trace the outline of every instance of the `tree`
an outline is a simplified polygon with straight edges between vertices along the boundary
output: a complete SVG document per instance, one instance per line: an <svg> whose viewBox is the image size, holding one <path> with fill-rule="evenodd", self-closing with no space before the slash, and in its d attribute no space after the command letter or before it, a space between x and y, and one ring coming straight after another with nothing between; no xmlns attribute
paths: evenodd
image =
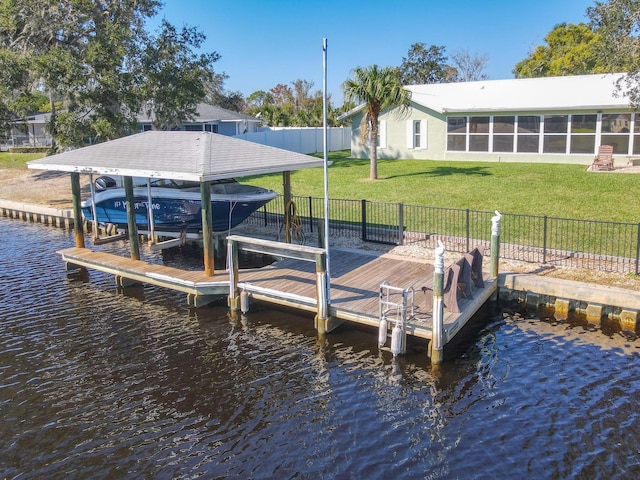
<svg viewBox="0 0 640 480"><path fill-rule="evenodd" d="M488 55L471 54L468 50L458 50L452 54L453 68L455 68L457 74L455 80L459 82L465 82L483 80L485 80L489 77L483 71L488 60Z"/></svg>
<svg viewBox="0 0 640 480"><path fill-rule="evenodd" d="M214 79L213 65L219 58L218 53L197 54L192 50L200 48L205 38L203 34L193 27L184 26L180 32L165 20L163 19L159 36L147 44L142 56L141 68L142 84L142 94L146 104L145 111L152 120L153 129L168 130L178 128L185 119L193 119L196 114L197 104L206 97L207 87Z"/></svg>
<svg viewBox="0 0 640 480"><path fill-rule="evenodd" d="M159 0L124 0L44 2L40 0L0 0L0 69L20 65L20 70L13 70L13 78L22 77L20 84L12 83L0 91L0 112L13 110L16 98L23 98L35 89L41 89L49 94L51 106L51 120L48 126L50 134L64 147L81 145L87 137L100 141L116 138L136 130L136 115L146 106L152 106L158 125L167 126L175 123L178 117L187 116L204 97L205 87L201 84L210 80L213 73L211 65L219 57L216 53L197 55L192 50L200 47L204 36L193 28L185 27L179 32L165 21L157 38L145 31L145 21L156 14L160 4ZM65 112L56 112L54 99L63 99Z"/></svg>
<svg viewBox="0 0 640 480"><path fill-rule="evenodd" d="M561 23L555 26L544 38L546 45L537 46L527 58L516 64L513 72L517 78L523 78L572 75L579 75L593 73L603 73L609 71L599 57L598 51L602 48L601 36L584 23L574 24Z"/></svg>
<svg viewBox="0 0 640 480"><path fill-rule="evenodd" d="M408 52L408 57L403 57L400 69L400 75L401 81L404 85L415 84L429 84L450 81L456 76L455 69L448 65L448 59L445 53L445 47L433 45L427 48L424 43L417 43L412 44Z"/></svg>
<svg viewBox="0 0 640 480"><path fill-rule="evenodd" d="M320 90L310 93L315 83L307 80L299 79L291 82L292 88L284 84L278 84L267 92L263 91L255 91L247 97L245 113L254 116L260 116L268 125L275 126L308 127L319 127L323 125L323 96ZM331 107L330 96L327 100L328 120L329 125L335 125L336 112Z"/></svg>
<svg viewBox="0 0 640 480"><path fill-rule="evenodd" d="M640 106L640 39L638 35L640 28L640 0L611 0L607 3L596 1L594 7L587 8L587 13L595 30L601 37L600 47L598 51L598 58L609 72L627 72L618 86L619 90L625 90L632 104L636 107Z"/></svg>
<svg viewBox="0 0 640 480"><path fill-rule="evenodd" d="M397 108L400 115L406 112L409 108L411 95L409 91L404 88L401 79L401 73L398 68L390 67L379 68L376 64L368 67L357 67L353 72L353 78L344 82L343 87L345 101L356 101L365 105L365 112L362 119L361 127L363 140L368 141L368 145L370 161L370 180L378 179L377 170L377 142L380 114L386 110Z"/></svg>

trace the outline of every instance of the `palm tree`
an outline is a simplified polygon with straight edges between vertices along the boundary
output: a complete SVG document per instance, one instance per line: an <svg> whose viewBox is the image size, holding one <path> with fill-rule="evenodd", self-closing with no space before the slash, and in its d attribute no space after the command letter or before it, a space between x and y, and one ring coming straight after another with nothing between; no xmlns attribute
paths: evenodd
<svg viewBox="0 0 640 480"><path fill-rule="evenodd" d="M366 110L361 123L363 140L368 143L370 162L370 180L377 180L377 150L376 146L378 133L378 123L380 114L385 110L399 107L399 114L405 113L408 109L412 93L404 88L400 79L400 72L398 68L392 67L379 68L376 64L368 67L356 67L353 72L353 78L344 82L343 87L345 101L352 101L365 105Z"/></svg>

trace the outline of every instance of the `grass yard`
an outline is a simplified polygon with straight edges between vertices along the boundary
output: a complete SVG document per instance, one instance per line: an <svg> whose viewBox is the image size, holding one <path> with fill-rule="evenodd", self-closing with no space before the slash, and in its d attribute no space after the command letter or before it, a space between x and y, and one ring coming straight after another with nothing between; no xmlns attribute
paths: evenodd
<svg viewBox="0 0 640 480"><path fill-rule="evenodd" d="M0 168L7 169L27 169L26 162L44 157L44 154L40 153L28 153L30 154L20 153L0 152Z"/></svg>
<svg viewBox="0 0 640 480"><path fill-rule="evenodd" d="M379 179L373 182L368 179L369 159L350 159L348 151L331 152L329 159L333 162L329 169L329 196L334 199L363 199L385 202L402 202L408 204L490 211L498 210L504 213L636 223L640 221L640 174L595 173L587 172L584 165L471 162L455 162L420 160L379 160L378 170ZM293 195L323 197L323 172L320 168L291 172ZM17 154L2 152L0 156L0 169L25 169L28 161L43 157L43 154ZM245 179L252 183L273 189L282 193L282 174L272 174Z"/></svg>
<svg viewBox="0 0 640 480"><path fill-rule="evenodd" d="M349 151L331 152L329 159L333 162L329 169L329 196L334 199L363 199L386 202L402 202L408 204L490 211L498 210L504 213L623 222L640 222L640 174L591 173L582 165L431 161L427 160L378 160L378 181L369 181L369 159L349 159ZM293 195L323 197L323 169L308 169L291 173ZM245 179L250 182L282 192L282 174L272 174Z"/></svg>

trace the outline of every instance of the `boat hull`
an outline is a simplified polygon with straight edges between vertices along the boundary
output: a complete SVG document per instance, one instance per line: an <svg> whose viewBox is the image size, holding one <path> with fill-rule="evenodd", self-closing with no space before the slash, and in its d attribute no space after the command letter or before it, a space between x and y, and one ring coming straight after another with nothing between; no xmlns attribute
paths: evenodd
<svg viewBox="0 0 640 480"><path fill-rule="evenodd" d="M196 233L202 231L201 199L198 192L181 192L180 196L173 192L152 192L151 200L154 231ZM228 231L243 222L254 212L277 196L276 192L265 191L255 195L212 195L212 231L217 232ZM128 225L124 192L107 191L96 195L95 206L97 221L102 224L113 224L125 229ZM150 231L148 216L149 203L146 189L134 189L135 220L138 229ZM93 208L90 200L82 204L82 211L86 220L93 221Z"/></svg>

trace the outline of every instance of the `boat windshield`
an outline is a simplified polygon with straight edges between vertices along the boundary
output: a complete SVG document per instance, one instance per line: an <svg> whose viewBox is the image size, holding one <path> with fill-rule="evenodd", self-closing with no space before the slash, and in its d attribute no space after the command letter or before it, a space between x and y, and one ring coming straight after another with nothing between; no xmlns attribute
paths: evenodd
<svg viewBox="0 0 640 480"><path fill-rule="evenodd" d="M200 183L196 181L185 180L163 179L152 179L150 183L151 187L171 188L178 189L191 189L200 187ZM234 179L230 178L231 179L225 179L215 180L211 182L212 185L217 184L234 184L238 182Z"/></svg>
<svg viewBox="0 0 640 480"><path fill-rule="evenodd" d="M195 188L199 188L199 182L184 180L160 179L154 179L149 183L153 187L172 188L176 189Z"/></svg>

